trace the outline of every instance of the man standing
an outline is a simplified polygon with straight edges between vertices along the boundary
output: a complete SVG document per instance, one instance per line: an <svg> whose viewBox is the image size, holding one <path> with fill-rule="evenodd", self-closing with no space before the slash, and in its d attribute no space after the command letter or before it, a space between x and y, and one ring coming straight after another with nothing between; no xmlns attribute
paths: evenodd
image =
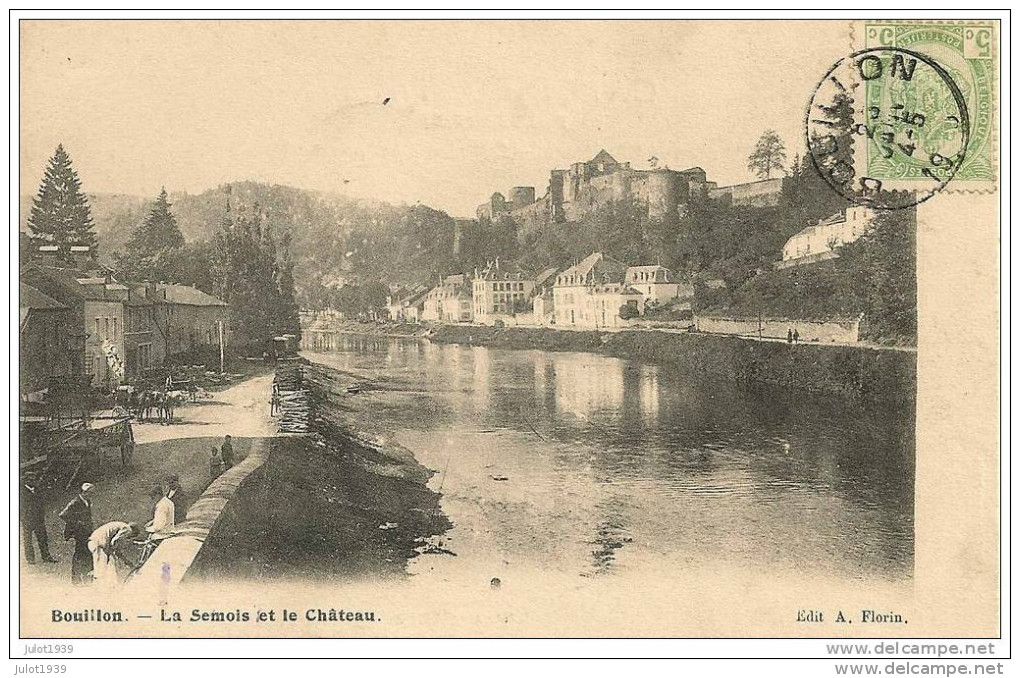
<svg viewBox="0 0 1020 678"><path fill-rule="evenodd" d="M88 541L93 531L93 525L91 507L91 498L94 486L90 483L84 483L81 487L81 492L60 512L59 517L65 522L64 539L74 539L74 549L71 565L71 579L73 584L86 584L93 569L93 558L88 546Z"/></svg>
<svg viewBox="0 0 1020 678"><path fill-rule="evenodd" d="M270 417L274 416L281 411L281 395L278 384L274 381L272 387L272 391L270 405Z"/></svg>
<svg viewBox="0 0 1020 678"><path fill-rule="evenodd" d="M173 472L167 477L166 486L165 497L172 502L173 508L174 524L180 524L185 521L188 508L187 497L181 485L179 476Z"/></svg>
<svg viewBox="0 0 1020 678"><path fill-rule="evenodd" d="M212 445L210 460L210 482L214 481L223 473L224 469L223 461L220 455L220 450L216 447Z"/></svg>
<svg viewBox="0 0 1020 678"><path fill-rule="evenodd" d="M45 507L41 489L38 482L38 476L33 472L27 472L24 476L21 488L21 518L26 562L30 564L35 564L35 557L33 541L33 534L38 543L40 554L43 562L54 563L58 561L51 556L48 546L48 541L45 523Z"/></svg>
<svg viewBox="0 0 1020 678"><path fill-rule="evenodd" d="M221 455L225 468L230 469L234 463L233 450L231 441L231 437L229 434L225 436L224 442L221 447Z"/></svg>

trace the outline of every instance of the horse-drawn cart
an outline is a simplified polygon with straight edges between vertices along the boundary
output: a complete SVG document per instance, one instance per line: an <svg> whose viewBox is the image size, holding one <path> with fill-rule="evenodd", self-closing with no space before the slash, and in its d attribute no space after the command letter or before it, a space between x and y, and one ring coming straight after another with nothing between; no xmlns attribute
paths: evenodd
<svg viewBox="0 0 1020 678"><path fill-rule="evenodd" d="M88 425L63 441L62 446L70 453L94 454L97 466L101 468L112 461L124 466L129 465L133 454L134 438L130 417L113 415L106 417L99 417L88 420Z"/></svg>
<svg viewBox="0 0 1020 678"><path fill-rule="evenodd" d="M79 478L96 473L110 465L127 466L131 463L135 442L129 416L112 416L83 419L58 426L37 425L42 422L22 421L22 433L27 444L27 454L23 454L21 462L22 471L31 470L44 477L49 485L71 488Z"/></svg>

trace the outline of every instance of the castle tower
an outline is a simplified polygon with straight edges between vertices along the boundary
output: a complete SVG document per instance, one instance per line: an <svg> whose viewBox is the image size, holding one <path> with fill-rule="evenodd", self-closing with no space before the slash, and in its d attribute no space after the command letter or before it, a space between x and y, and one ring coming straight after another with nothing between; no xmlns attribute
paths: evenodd
<svg viewBox="0 0 1020 678"><path fill-rule="evenodd" d="M518 209L535 203L535 188L530 186L518 186L511 189L509 193L510 203L510 209Z"/></svg>

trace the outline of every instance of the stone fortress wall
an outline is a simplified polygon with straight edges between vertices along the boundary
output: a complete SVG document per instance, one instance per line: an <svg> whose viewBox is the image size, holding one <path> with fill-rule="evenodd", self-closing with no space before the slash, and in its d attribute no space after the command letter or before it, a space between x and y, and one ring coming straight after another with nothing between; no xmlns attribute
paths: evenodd
<svg viewBox="0 0 1020 678"><path fill-rule="evenodd" d="M760 207L777 205L784 182L782 177L722 187L714 187L709 190L708 194L711 199L724 201L734 205L753 206Z"/></svg>
<svg viewBox="0 0 1020 678"><path fill-rule="evenodd" d="M650 218L659 219L672 215L682 215L685 206L693 202L710 199L724 200L737 205L767 205L776 204L783 179L778 179L721 187L708 179L704 169L695 167L680 171L666 168L633 169L629 162L618 162L603 149L590 161L573 163L569 169L552 169L544 196L537 198L534 186L518 186L511 188L507 195L497 192L475 210L477 218L483 222L512 217L521 228L522 235L548 224L577 221L612 201L633 200L646 206Z"/></svg>

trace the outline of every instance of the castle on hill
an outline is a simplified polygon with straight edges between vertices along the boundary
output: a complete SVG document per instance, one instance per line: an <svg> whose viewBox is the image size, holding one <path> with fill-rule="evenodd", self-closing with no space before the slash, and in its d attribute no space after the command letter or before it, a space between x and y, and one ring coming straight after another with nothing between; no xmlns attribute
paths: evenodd
<svg viewBox="0 0 1020 678"><path fill-rule="evenodd" d="M697 166L683 170L656 168L644 170L633 169L629 162L619 162L603 149L589 161L573 163L569 169L552 169L545 194L537 200L535 186L516 186L509 191L509 198L498 191L476 209L478 221L496 221L503 218L513 218L523 234L545 224L576 221L613 201L633 200L646 206L649 218L656 219L680 215L685 205L703 200L722 199L738 204L776 204L782 184L781 179L718 188L716 182L708 181L705 170Z"/></svg>

